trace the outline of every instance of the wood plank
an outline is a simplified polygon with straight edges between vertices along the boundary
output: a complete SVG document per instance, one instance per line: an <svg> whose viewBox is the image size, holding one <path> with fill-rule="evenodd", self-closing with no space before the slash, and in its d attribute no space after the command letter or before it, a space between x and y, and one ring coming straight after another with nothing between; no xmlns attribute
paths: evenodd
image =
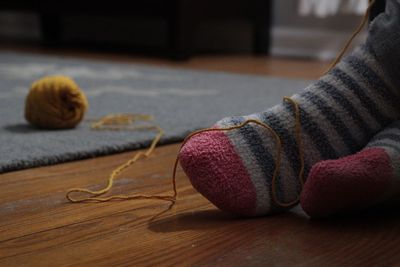
<svg viewBox="0 0 400 267"><path fill-rule="evenodd" d="M8 173L0 175L0 266L271 266L305 265L316 266L362 266L369 265L392 266L400 263L400 215L396 211L375 213L349 218L321 221L310 221L299 207L290 212L271 216L250 219L238 218L220 211L194 190L182 171L178 170L177 181L179 194L177 204L170 210L164 213L170 205L166 202L154 200L116 201L105 203L69 203L65 197L66 190L75 187L102 188L112 170L133 156L134 151L109 156ZM134 165L118 178L111 193L122 194L140 193L157 194L171 194L171 178L172 166L180 144L158 147L151 157ZM184 68L234 71L244 73L279 74L286 77L301 76L307 78L317 77L326 63L247 57L225 57L213 58L202 57L178 66ZM174 67L175 63L169 63L165 61L127 59L120 56L111 56L107 58L120 62L140 62ZM104 59L103 55L84 54L83 56ZM302 71L308 68L308 74Z"/></svg>

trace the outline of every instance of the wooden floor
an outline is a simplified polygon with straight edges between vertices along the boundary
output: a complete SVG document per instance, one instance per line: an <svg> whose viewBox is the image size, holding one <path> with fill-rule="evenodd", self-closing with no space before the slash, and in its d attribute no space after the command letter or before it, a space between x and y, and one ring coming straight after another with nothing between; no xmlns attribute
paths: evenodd
<svg viewBox="0 0 400 267"><path fill-rule="evenodd" d="M310 221L299 207L288 213L267 217L248 219L237 218L219 211L193 189L182 171L178 171L177 181L179 194L177 204L168 212L160 214L168 209L169 204L158 200L117 201L105 203L89 203L73 204L66 201L65 194L72 187L100 188L105 185L109 172L133 156L133 152L51 166L8 173L0 175L0 266L290 266L295 265L328 266L400 266L400 217L398 212L387 212L323 221ZM288 77L316 78L324 71L328 64L316 62L280 59L257 58L249 56L203 56L180 64L156 59L148 59L119 55L104 55L64 51L64 55L110 60L127 63L136 62L181 68L205 69ZM180 144L158 147L150 158L137 164L123 173L116 183L112 193L124 193L171 194L171 178L172 166Z"/></svg>

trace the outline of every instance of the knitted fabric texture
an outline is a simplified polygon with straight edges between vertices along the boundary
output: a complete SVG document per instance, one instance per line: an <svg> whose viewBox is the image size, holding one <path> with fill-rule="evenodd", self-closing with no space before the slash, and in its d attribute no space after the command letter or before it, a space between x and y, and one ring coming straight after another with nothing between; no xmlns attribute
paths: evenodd
<svg viewBox="0 0 400 267"><path fill-rule="evenodd" d="M372 136L391 123L400 118L399 103L399 82L390 75L390 69L400 64L394 60L385 60L393 55L394 44L400 45L400 4L396 1L390 1L391 11L377 17L371 26L367 41L344 59L334 68L299 94L291 97L299 104L302 130L302 138L305 161L305 176L314 164L322 160L339 158L357 152L365 146ZM276 162L275 154L276 145L268 132L256 125L249 124L240 129L223 132L208 132L194 136L183 147L179 156L182 167L196 189L219 208L229 212L247 216L256 216L281 211L290 207L281 207L271 199L272 177ZM301 191L302 187L297 177L300 170L299 148L294 136L295 122L292 104L282 103L262 112L246 116L228 117L216 123L214 127L227 127L239 124L248 119L259 120L272 127L282 139L282 154L280 172L276 185L277 197L280 202L290 202L297 198ZM387 32L383 39L382 32Z"/></svg>
<svg viewBox="0 0 400 267"><path fill-rule="evenodd" d="M353 155L336 160L331 160L323 161L314 165L306 182L301 197L301 204L306 213L312 217L325 217L362 210L377 204L388 201L400 193L400 121L396 121L378 134L369 142L365 149Z"/></svg>

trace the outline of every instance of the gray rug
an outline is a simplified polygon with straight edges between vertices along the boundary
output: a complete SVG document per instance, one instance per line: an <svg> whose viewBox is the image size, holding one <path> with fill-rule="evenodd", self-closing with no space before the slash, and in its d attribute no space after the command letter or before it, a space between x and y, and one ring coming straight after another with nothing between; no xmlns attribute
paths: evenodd
<svg viewBox="0 0 400 267"><path fill-rule="evenodd" d="M154 115L156 123L165 129L166 133L161 142L164 144L181 141L191 131L209 126L223 117L230 115L242 115L264 110L281 101L283 96L292 94L306 86L308 81L261 77L248 75L238 75L214 72L177 70L139 65L123 64L58 57L2 52L0 56L0 173L21 169L93 157L146 147L154 137L154 132L135 132L91 131L88 123L81 123L76 129L52 131L34 129L27 124L23 117L25 98L31 83L44 75L61 74L73 77L87 95L90 106L87 118L96 118L113 113L145 113Z"/></svg>

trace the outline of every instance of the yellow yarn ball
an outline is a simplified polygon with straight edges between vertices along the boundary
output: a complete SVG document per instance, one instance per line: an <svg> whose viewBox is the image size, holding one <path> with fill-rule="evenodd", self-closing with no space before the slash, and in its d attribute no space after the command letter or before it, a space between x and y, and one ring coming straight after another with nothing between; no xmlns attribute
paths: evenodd
<svg viewBox="0 0 400 267"><path fill-rule="evenodd" d="M36 81L32 84L25 103L25 117L28 122L37 127L51 129L65 129L75 127L83 119L84 115L88 108L88 102L86 97L75 82L71 78L64 76L48 76Z"/></svg>

